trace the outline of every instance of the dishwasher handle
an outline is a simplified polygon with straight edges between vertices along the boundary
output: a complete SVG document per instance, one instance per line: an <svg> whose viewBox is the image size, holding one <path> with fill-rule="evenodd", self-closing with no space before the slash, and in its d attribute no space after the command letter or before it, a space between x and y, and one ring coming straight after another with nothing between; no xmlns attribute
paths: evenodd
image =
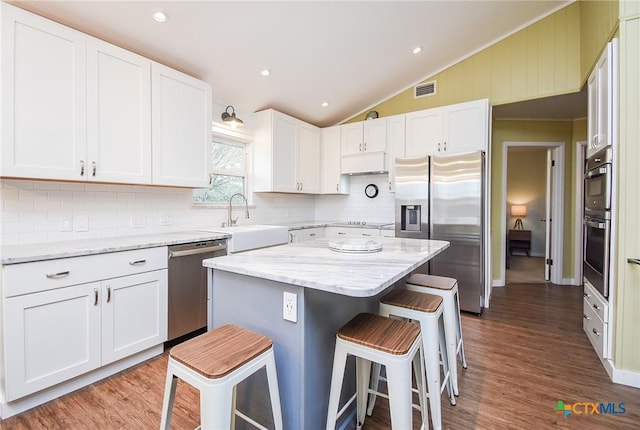
<svg viewBox="0 0 640 430"><path fill-rule="evenodd" d="M201 254L218 251L226 250L227 247L225 243L220 244L212 246L203 247L199 247L191 249L176 251L168 251L169 258L176 257L181 257L194 255Z"/></svg>

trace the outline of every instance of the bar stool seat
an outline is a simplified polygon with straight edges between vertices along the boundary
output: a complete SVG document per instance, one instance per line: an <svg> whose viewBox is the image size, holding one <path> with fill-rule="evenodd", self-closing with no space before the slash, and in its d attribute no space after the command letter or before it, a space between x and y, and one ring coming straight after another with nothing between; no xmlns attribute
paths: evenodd
<svg viewBox="0 0 640 430"><path fill-rule="evenodd" d="M418 390L423 427L428 428L425 400L425 377L422 363L424 362L420 329L417 325L399 320L395 320L370 313L360 313L337 332L326 426L326 430L335 429L337 420L355 399L357 403L357 429L361 429L365 418L367 396L369 392L371 362L383 364L387 369L389 392L389 405L392 429L406 430L412 428L412 386L411 369L413 364ZM346 363L348 355L356 356L356 394L338 411Z"/></svg>
<svg viewBox="0 0 640 430"><path fill-rule="evenodd" d="M467 364L464 349L460 311L458 289L458 284L457 280L453 278L433 275L421 274L413 274L406 280L406 288L415 291L437 295L443 298L443 313L450 365L452 383L455 395L459 395L459 390L457 366L457 357L459 357L462 367L466 370Z"/></svg>
<svg viewBox="0 0 640 430"><path fill-rule="evenodd" d="M179 378L200 390L201 430L234 429L236 414L261 430L266 428L235 409L235 388L237 384L262 368L266 367L274 423L276 429L283 429L281 409L272 341L267 337L235 325L224 325L173 347L169 353L166 383L160 429L169 430L177 382Z"/></svg>
<svg viewBox="0 0 640 430"><path fill-rule="evenodd" d="M386 317L393 316L404 318L418 323L421 330L426 372L426 384L433 428L438 429L442 428L441 413L441 394L446 387L449 395L449 400L452 405L456 404L451 381L443 315L443 300L440 296L402 289L395 289L381 298L380 303L379 314ZM378 383L380 372L380 366L376 363L373 370L372 393L369 398L368 415L372 414L376 399ZM440 363L440 356L442 356L443 377L441 382Z"/></svg>

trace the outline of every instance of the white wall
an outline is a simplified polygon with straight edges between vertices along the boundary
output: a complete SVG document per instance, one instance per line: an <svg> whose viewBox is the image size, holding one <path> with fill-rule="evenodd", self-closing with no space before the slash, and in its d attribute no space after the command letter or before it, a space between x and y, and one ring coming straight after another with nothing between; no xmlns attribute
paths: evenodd
<svg viewBox="0 0 640 430"><path fill-rule="evenodd" d="M2 179L0 183L0 245L16 245L82 239L136 235L189 230L204 227L217 227L227 220L227 207L198 207L192 203L192 191L188 189L141 186ZM238 218L238 224L287 224L310 221L341 221L394 222L394 195L386 190L387 175L351 176L351 194L346 196L321 196L267 193L253 194L249 220L244 220L244 211L236 207L239 202L234 202L233 216ZM371 200L365 196L364 189L368 183L376 183L379 188L379 196ZM86 218L88 231L79 231L82 218ZM65 231L65 221L71 222L71 231Z"/></svg>

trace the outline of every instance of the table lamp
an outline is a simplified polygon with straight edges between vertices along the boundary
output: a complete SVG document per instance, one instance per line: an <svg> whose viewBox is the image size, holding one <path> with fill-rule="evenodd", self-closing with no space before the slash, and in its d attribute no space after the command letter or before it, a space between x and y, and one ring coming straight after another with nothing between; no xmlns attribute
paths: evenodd
<svg viewBox="0 0 640 430"><path fill-rule="evenodd" d="M516 217L517 217L516 222L515 220L514 230L524 230L523 222L522 221L521 217L525 217L527 213L527 206L525 205L512 205L511 208L511 216Z"/></svg>

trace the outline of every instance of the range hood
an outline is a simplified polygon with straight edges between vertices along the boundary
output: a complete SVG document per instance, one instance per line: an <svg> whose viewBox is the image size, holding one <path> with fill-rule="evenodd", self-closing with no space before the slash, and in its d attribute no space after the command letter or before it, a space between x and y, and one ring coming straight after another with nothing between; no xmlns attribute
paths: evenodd
<svg viewBox="0 0 640 430"><path fill-rule="evenodd" d="M368 152L356 154L344 155L341 159L341 174L358 175L387 173L388 169L386 161L386 153L382 151L377 152Z"/></svg>

